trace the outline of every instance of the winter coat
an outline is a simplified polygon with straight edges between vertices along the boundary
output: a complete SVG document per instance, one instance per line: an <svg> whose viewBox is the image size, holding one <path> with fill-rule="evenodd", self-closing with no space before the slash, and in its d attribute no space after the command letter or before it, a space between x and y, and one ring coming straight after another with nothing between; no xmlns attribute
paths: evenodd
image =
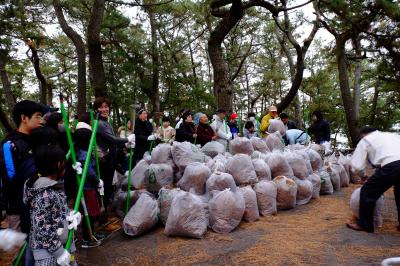
<svg viewBox="0 0 400 266"><path fill-rule="evenodd" d="M88 171L86 177L86 181L84 187L85 190L89 190L93 189L97 190L98 185L99 181L97 175L95 161L92 155L91 158L89 165ZM81 163L82 167L84 166L86 160L87 152L87 151L80 149L77 153L76 158L77 156L77 161Z"/></svg>
<svg viewBox="0 0 400 266"><path fill-rule="evenodd" d="M326 120L322 119L323 120L317 120L319 121L313 123L309 129L310 134L314 135L315 141L318 144L320 144L324 142L329 142L330 140L330 128L329 124Z"/></svg>
<svg viewBox="0 0 400 266"><path fill-rule="evenodd" d="M143 158L144 153L149 149L150 145L150 141L148 141L148 137L153 133L153 127L151 123L147 121L143 121L138 118L137 117L135 124L134 132L136 140L136 143L134 151L135 162Z"/></svg>
<svg viewBox="0 0 400 266"><path fill-rule="evenodd" d="M216 117L211 124L212 129L213 129L217 136L217 141L222 144L223 144L226 149L229 141L232 137L232 135L228 126L225 120L221 119L217 116Z"/></svg>
<svg viewBox="0 0 400 266"><path fill-rule="evenodd" d="M261 134L261 138L263 138L267 136L266 131L267 133L270 124L270 120L273 119L271 115L269 113L263 117L261 121L260 130Z"/></svg>
<svg viewBox="0 0 400 266"><path fill-rule="evenodd" d="M70 210L67 205L66 197L63 189L63 185L47 177L39 177L33 184L29 184L30 180L25 184L24 198L24 202L30 206L30 216L32 224L29 237L29 244L32 249L35 260L38 260L52 257L57 258L65 251L63 246L66 242L68 237L68 231L66 218ZM71 246L71 252L75 252L75 247ZM60 235L58 231L62 231Z"/></svg>
<svg viewBox="0 0 400 266"><path fill-rule="evenodd" d="M180 126L176 133L176 141L181 142L185 142L185 141L189 142L194 143L194 139L193 136L196 132L195 126L192 122L188 123L189 122L183 122Z"/></svg>
<svg viewBox="0 0 400 266"><path fill-rule="evenodd" d="M117 147L118 145L122 145L128 142L127 138L121 138L116 136L112 127L109 123L104 117L100 116L99 121L99 123L97 131L97 145L101 150L105 156L110 158L104 158L107 160L114 160L116 159Z"/></svg>
<svg viewBox="0 0 400 266"><path fill-rule="evenodd" d="M216 136L215 132L214 131L211 127L211 126L207 124L199 123L198 127L197 128L197 143L203 146L207 143L212 141L212 137Z"/></svg>
<svg viewBox="0 0 400 266"><path fill-rule="evenodd" d="M36 175L36 169L31 149L30 136L13 130L2 142L0 148L0 171L2 182L2 190L5 191L6 205L6 210L8 215L20 215L21 223L21 231L25 233L29 233L30 224L29 213L29 209L23 202L24 183L29 177ZM6 161L4 157L4 152L3 148L5 143L11 147L11 154L14 172L8 167L6 167ZM7 163L10 163L9 159Z"/></svg>
<svg viewBox="0 0 400 266"><path fill-rule="evenodd" d="M228 125L230 129L231 135L232 133L232 138L233 138L237 137L240 131L239 130L237 123L235 123L229 122Z"/></svg>

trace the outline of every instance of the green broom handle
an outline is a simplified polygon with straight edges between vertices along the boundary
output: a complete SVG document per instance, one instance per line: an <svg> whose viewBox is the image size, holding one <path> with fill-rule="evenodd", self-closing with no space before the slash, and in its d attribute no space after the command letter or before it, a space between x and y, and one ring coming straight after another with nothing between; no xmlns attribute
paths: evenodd
<svg viewBox="0 0 400 266"><path fill-rule="evenodd" d="M83 194L83 190L88 170L95 141L97 131L99 122L98 117L97 118L94 123L93 130L90 140L89 146L85 162L82 175L81 180L78 191L77 198L74 205L74 212L77 212L79 209L79 202L81 201ZM73 237L74 229L70 229L68 234L68 238L65 249L69 251L71 246Z"/></svg>

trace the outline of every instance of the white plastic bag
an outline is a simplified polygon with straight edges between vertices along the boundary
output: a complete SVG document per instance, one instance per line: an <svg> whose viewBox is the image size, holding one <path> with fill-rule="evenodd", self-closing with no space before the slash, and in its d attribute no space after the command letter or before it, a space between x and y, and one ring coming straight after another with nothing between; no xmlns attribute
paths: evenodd
<svg viewBox="0 0 400 266"><path fill-rule="evenodd" d="M201 150L202 152L207 155L213 158L219 154L225 154L225 146L220 143L216 141L212 141L207 143L201 148Z"/></svg>
<svg viewBox="0 0 400 266"><path fill-rule="evenodd" d="M205 192L205 185L208 178L210 177L211 173L210 169L205 165L202 163L195 162L190 164L186 167L186 168L182 177L177 184L177 186L186 191L194 193L198 195L203 195Z"/></svg>
<svg viewBox="0 0 400 266"><path fill-rule="evenodd" d="M306 178L312 183L313 187L313 191L312 198L314 199L318 199L320 194L321 186L321 179L319 175L314 173L310 175Z"/></svg>
<svg viewBox="0 0 400 266"><path fill-rule="evenodd" d="M277 212L277 186L275 182L271 181L262 180L255 185L254 189L256 193L257 198L257 202L260 214L263 216L267 216L276 214Z"/></svg>
<svg viewBox="0 0 400 266"><path fill-rule="evenodd" d="M310 160L311 165L314 172L317 172L321 170L322 166L322 158L319 153L312 149L307 149L306 152L308 153Z"/></svg>
<svg viewBox="0 0 400 266"><path fill-rule="evenodd" d="M142 159L144 160L140 160L137 164L133 169L130 176L131 180L131 184L137 189L142 189L146 188L146 186L145 173L149 166L149 164L146 160Z"/></svg>
<svg viewBox="0 0 400 266"><path fill-rule="evenodd" d="M319 170L319 174L321 181L320 195L328 195L333 194L334 189L332 184L330 176L328 172L324 170L321 170L320 172Z"/></svg>
<svg viewBox="0 0 400 266"><path fill-rule="evenodd" d="M210 226L212 230L218 233L225 234L230 232L234 230L240 223L243 217L245 209L245 202L241 193L235 192L230 191L230 189L223 190L225 191L216 192L212 198L209 203L209 209L210 215L209 220Z"/></svg>
<svg viewBox="0 0 400 266"><path fill-rule="evenodd" d="M269 167L265 161L261 159L253 159L252 161L258 180L271 180L271 171Z"/></svg>
<svg viewBox="0 0 400 266"><path fill-rule="evenodd" d="M171 145L166 143L162 143L164 144L158 144L152 151L151 156L151 160L153 164L164 164L162 163L168 164L172 166L173 162L172 154L171 149Z"/></svg>
<svg viewBox="0 0 400 266"><path fill-rule="evenodd" d="M248 138L238 137L237 137L230 141L230 145L231 151L233 155L238 154L240 153L249 155L250 157L254 151L253 145L252 144Z"/></svg>
<svg viewBox="0 0 400 266"><path fill-rule="evenodd" d="M222 191L228 188L232 190L231 191L235 192L236 190L236 184L231 174L219 172L214 172L208 179L206 182L206 192L209 193L215 190L220 191Z"/></svg>
<svg viewBox="0 0 400 266"><path fill-rule="evenodd" d="M167 236L180 236L196 238L202 238L207 231L208 220L207 209L207 204L203 203L200 197L188 192L181 193L173 199L170 209L164 232Z"/></svg>
<svg viewBox="0 0 400 266"><path fill-rule="evenodd" d="M160 188L158 201L160 210L160 219L165 226L169 213L172 203L173 199L177 196L185 192L179 189L180 188L175 188L171 189L162 187L164 188Z"/></svg>
<svg viewBox="0 0 400 266"><path fill-rule="evenodd" d="M306 179L306 178L309 174L309 172L307 168L307 166L303 157L295 153L291 152L285 152L284 155L288 163L291 167L293 171L293 175L298 178L302 180Z"/></svg>
<svg viewBox="0 0 400 266"><path fill-rule="evenodd" d="M377 227L382 227L383 225L383 217L382 217L384 205L384 197L383 195L376 201L376 205L374 211L374 226ZM352 211L354 216L358 219L359 217L359 212L360 198L361 188L356 188L353 192L350 199L350 207Z"/></svg>
<svg viewBox="0 0 400 266"><path fill-rule="evenodd" d="M285 210L294 208L296 205L297 188L297 184L291 179L284 176L279 176L272 180L274 181L277 186L277 209L280 210Z"/></svg>
<svg viewBox="0 0 400 266"><path fill-rule="evenodd" d="M196 146L188 142L178 142L174 141L171 150L173 159L175 164L179 167L179 171L183 173L186 167L190 164L194 162L197 162L206 163L210 158L200 151L200 149Z"/></svg>
<svg viewBox="0 0 400 266"><path fill-rule="evenodd" d="M268 166L270 167L272 179L278 176L285 176L289 177L294 175L293 172L292 168L291 168L283 154L283 153L277 151L273 151L275 152L270 153L268 158L267 161Z"/></svg>
<svg viewBox="0 0 400 266"><path fill-rule="evenodd" d="M253 222L259 219L259 212L258 208L256 192L250 187L252 186L247 186L239 188L239 192L241 193L244 199L245 203L245 211L242 219L248 222Z"/></svg>
<svg viewBox="0 0 400 266"><path fill-rule="evenodd" d="M256 173L253 164L249 155L243 154L237 154L230 158L229 157L226 167L227 172L231 174L233 177L237 185L242 185L253 184L257 182L258 181Z"/></svg>
<svg viewBox="0 0 400 266"><path fill-rule="evenodd" d="M294 177L291 178L296 182L297 186L296 204L299 205L303 205L307 204L311 200L313 193L313 186L311 182L307 179L302 180L294 176Z"/></svg>
<svg viewBox="0 0 400 266"><path fill-rule="evenodd" d="M144 185L147 190L151 192L158 192L162 186L172 186L173 184L174 179L174 175L172 167L168 164L150 164L146 170L145 173Z"/></svg>
<svg viewBox="0 0 400 266"><path fill-rule="evenodd" d="M278 150L283 151L285 144L283 139L280 133L278 131L267 136L266 141L267 147L268 147L270 151Z"/></svg>
<svg viewBox="0 0 400 266"><path fill-rule="evenodd" d="M253 137L249 139L253 147L254 151L258 151L262 153L266 153L270 151L268 148L267 144L266 144L265 140L262 139L257 137Z"/></svg>
<svg viewBox="0 0 400 266"><path fill-rule="evenodd" d="M132 236L137 236L142 234L148 231L156 225L158 221L158 217L159 211L158 204L156 200L146 193L141 193L140 197L133 207L129 211L125 217L123 221L123 227L125 234Z"/></svg>

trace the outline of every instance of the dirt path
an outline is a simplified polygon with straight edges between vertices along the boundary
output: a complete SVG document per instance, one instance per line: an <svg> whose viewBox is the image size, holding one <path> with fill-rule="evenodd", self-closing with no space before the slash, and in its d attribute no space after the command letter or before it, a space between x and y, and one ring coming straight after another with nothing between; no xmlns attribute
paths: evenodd
<svg viewBox="0 0 400 266"><path fill-rule="evenodd" d="M324 196L304 206L300 206L293 210L280 212L276 216L264 218L257 222L249 224L244 222L232 233L225 235L220 235L209 231L204 239L200 240L165 237L162 227L139 238L127 238L118 232L111 237L99 248L79 251L79 260L82 265L215 265L311 265L375 265L380 263L382 259L393 256L400 256L400 232L396 231L397 219L392 191L386 194L384 226L374 234L350 231L343 224L351 219L351 214L348 205L350 195L355 185L331 196Z"/></svg>

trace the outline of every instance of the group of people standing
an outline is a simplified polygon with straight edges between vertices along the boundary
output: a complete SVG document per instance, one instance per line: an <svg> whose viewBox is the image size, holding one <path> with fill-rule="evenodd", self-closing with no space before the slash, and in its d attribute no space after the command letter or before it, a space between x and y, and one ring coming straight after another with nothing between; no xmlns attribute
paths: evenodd
<svg viewBox="0 0 400 266"><path fill-rule="evenodd" d="M73 131L73 146L78 163L74 165L66 156L70 151L63 117L56 108L50 108L26 99L16 104L13 111L13 120L17 126L16 130L8 134L2 142L0 149L1 179L1 192L5 199L8 228L28 234L25 265L69 265L74 262L71 255L75 249L74 244L68 252L64 247L68 230L76 227L80 222L82 209L78 212L71 210L75 200L78 186L75 175L81 172L88 154L90 139L92 135L94 117L98 117L95 156L91 156L83 193L90 224L82 223L82 248L99 246L106 235L94 231L90 234L90 229L95 228L95 222L104 223L102 215L109 205L114 191L113 182L117 170L122 173L128 170L127 158L132 154L134 164L143 158L144 154L160 143L182 142L186 141L202 146L211 141L217 141L227 147L230 140L239 136L249 138L256 137L267 138L270 120L279 118L286 126L286 139L291 143L290 130L298 130L299 134L303 134L285 113L279 115L276 106L270 106L267 114L259 121L254 113L249 113L244 124L235 112L227 116L227 110L217 109L211 121L205 113L194 113L189 110L182 110L176 121L176 126L172 128L170 118L166 116L158 116L159 124L149 118L149 112L143 108L136 109L136 121L129 121L115 132L109 121L111 104L106 97L97 97L93 104L94 115L83 113L78 115L78 120ZM315 113L315 121L309 132L314 134L317 142L329 141L329 126L319 113ZM295 142L303 139L295 136Z"/></svg>

